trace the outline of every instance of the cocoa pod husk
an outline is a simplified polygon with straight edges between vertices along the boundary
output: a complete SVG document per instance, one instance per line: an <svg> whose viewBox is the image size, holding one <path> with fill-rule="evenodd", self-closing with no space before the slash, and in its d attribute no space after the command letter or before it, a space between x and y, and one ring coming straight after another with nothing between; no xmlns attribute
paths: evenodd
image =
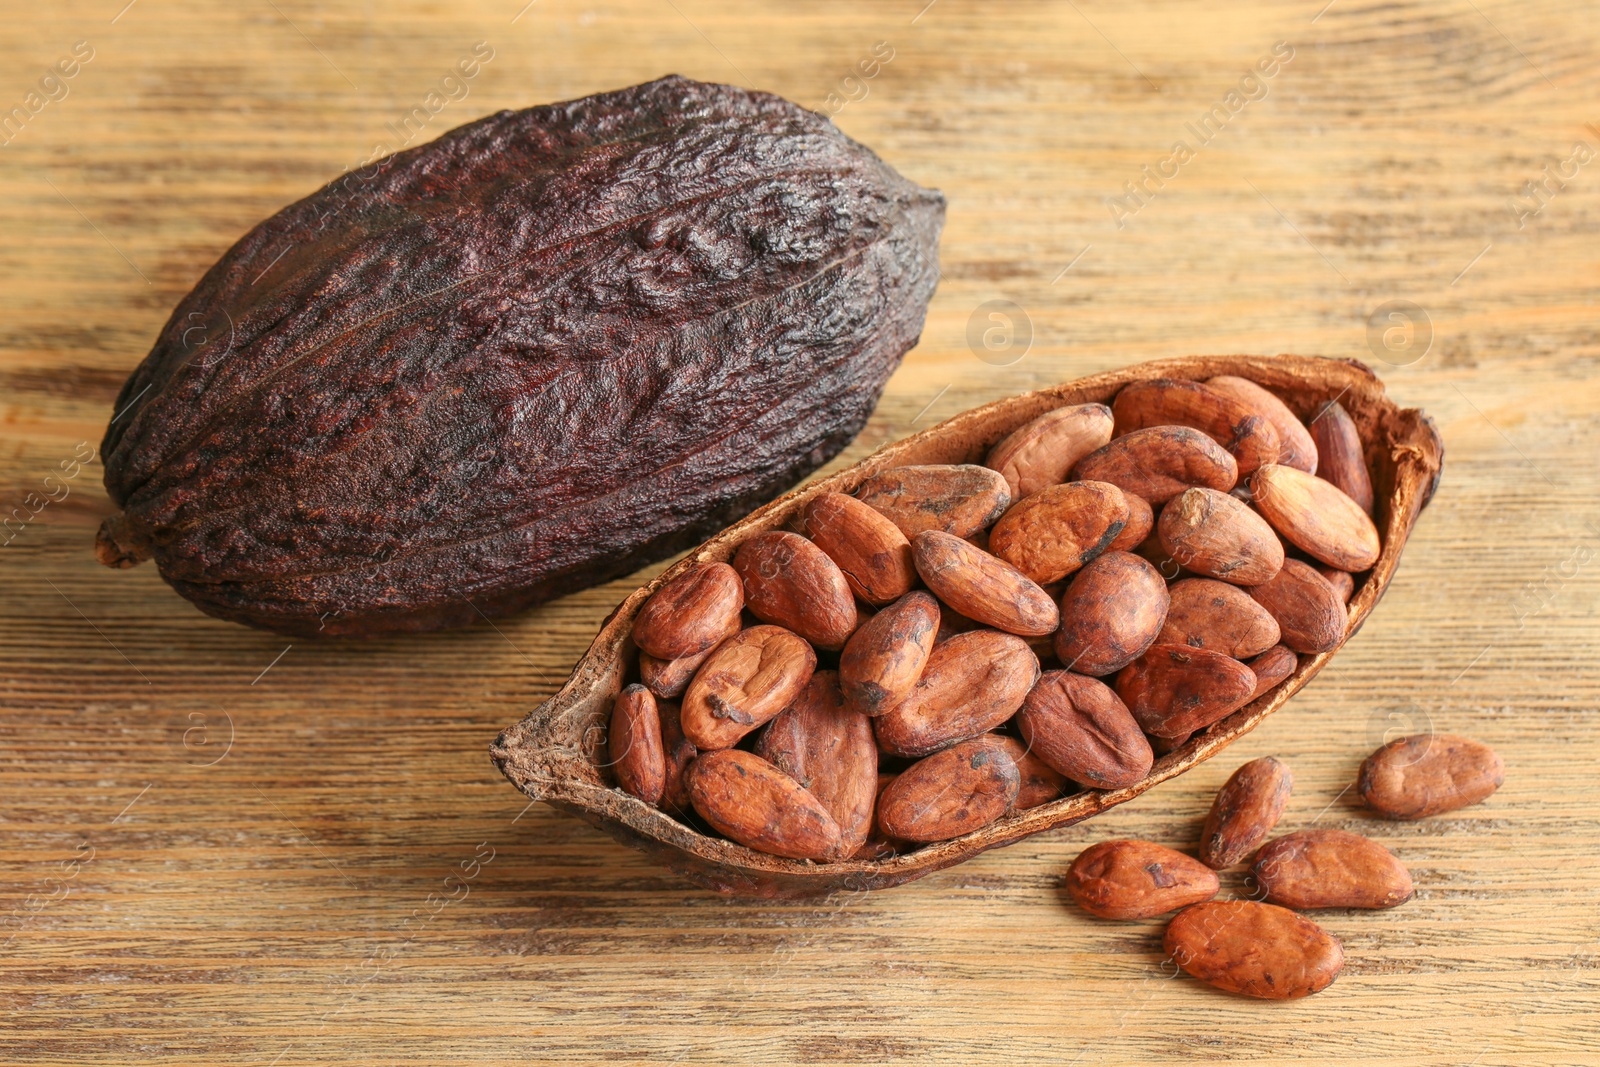
<svg viewBox="0 0 1600 1067"><path fill-rule="evenodd" d="M694 808L717 832L749 848L787 858L821 860L841 858L842 830L821 802L790 776L755 754L736 748L702 753L687 768L687 786Z"/></svg>
<svg viewBox="0 0 1600 1067"><path fill-rule="evenodd" d="M934 530L967 539L988 528L1012 502L1009 488L1002 474L976 464L910 466L895 468L869 477L855 490L855 497L888 517L908 539L926 531Z"/></svg>
<svg viewBox="0 0 1600 1067"><path fill-rule="evenodd" d="M1265 584L1248 587L1247 594L1276 620L1281 636L1281 643L1297 653L1312 654L1335 650L1344 639L1348 625L1347 609L1337 590L1314 568L1296 559L1286 559L1280 572ZM1248 655L1236 655L1243 660Z"/></svg>
<svg viewBox="0 0 1600 1067"><path fill-rule="evenodd" d="M685 734L702 752L730 747L779 713L806 687L816 666L816 655L810 644L793 632L774 625L756 625L721 643L695 675L682 699L681 718Z"/></svg>
<svg viewBox="0 0 1600 1067"><path fill-rule="evenodd" d="M1241 377L1227 375L1210 378L1204 383L1210 388L1231 396L1271 422L1277 432L1279 440L1278 463L1316 474L1318 466L1318 452L1311 434L1300 420L1278 396L1256 383Z"/></svg>
<svg viewBox="0 0 1600 1067"><path fill-rule="evenodd" d="M1341 943L1317 924L1285 908L1257 901L1235 900L1202 902L1180 911L1168 925L1163 941L1164 949L1180 968L1202 982L1230 992L1263 999L1297 999L1320 991L1332 983L1345 963Z"/></svg>
<svg viewBox="0 0 1600 1067"><path fill-rule="evenodd" d="M1200 575L1243 585L1255 585L1270 580L1282 566L1285 551L1272 526L1244 503L1226 493L1192 487L1163 506L1156 527L1161 546L1181 567Z"/></svg>
<svg viewBox="0 0 1600 1067"><path fill-rule="evenodd" d="M618 784L624 791L648 804L655 805L660 802L666 784L666 759L660 729L660 717L655 697L642 685L632 684L623 688L614 703L608 730L608 759Z"/></svg>
<svg viewBox="0 0 1600 1067"><path fill-rule="evenodd" d="M1129 383L1120 390L1112 405L1115 422L1113 437L1119 437L1135 430L1166 425L1186 426L1201 430L1235 456L1240 477L1263 465L1277 462L1280 448L1277 431L1270 421L1233 397L1197 382L1177 379L1154 379Z"/></svg>
<svg viewBox="0 0 1600 1067"><path fill-rule="evenodd" d="M1058 408L1036 418L1014 431L990 450L985 465L999 472L1008 484L1013 502L1047 487L1064 482L1079 459L1106 444L1111 438L1113 420L1110 408L1103 404L1091 403Z"/></svg>
<svg viewBox="0 0 1600 1067"><path fill-rule="evenodd" d="M1284 539L1324 564L1354 573L1370 569L1381 553L1381 539L1371 519L1354 500L1330 482L1287 466L1268 465L1255 472L1249 483L1254 506Z"/></svg>
<svg viewBox="0 0 1600 1067"><path fill-rule="evenodd" d="M1200 730L1221 719L1248 702L1258 680L1249 667L1221 653L1202 648L1157 644L1116 675L1115 690L1146 734L1171 737Z"/></svg>
<svg viewBox="0 0 1600 1067"><path fill-rule="evenodd" d="M1156 642L1168 613L1169 591L1158 570L1144 558L1127 552L1107 552L1089 563L1072 578L1062 597L1060 607L1061 625L1054 638L1055 654L1065 668L1082 675L1103 676L1120 670Z"/></svg>
<svg viewBox="0 0 1600 1067"><path fill-rule="evenodd" d="M839 664L839 676L846 707L868 716L876 717L907 698L922 676L940 627L940 606L932 595L919 591L909 593L862 624L845 645Z"/></svg>
<svg viewBox="0 0 1600 1067"><path fill-rule="evenodd" d="M1238 481L1238 464L1231 454L1205 433L1188 426L1151 426L1122 435L1080 460L1074 471L1075 478L1112 483L1129 495L1139 496L1153 504L1161 504L1194 485L1228 493Z"/></svg>
<svg viewBox="0 0 1600 1067"><path fill-rule="evenodd" d="M908 697L872 720L879 747L888 755L920 757L959 740L976 736L1005 722L1020 706L1041 673L1038 658L1021 638L991 630L976 630L956 635L934 646L922 675Z"/></svg>
<svg viewBox="0 0 1600 1067"><path fill-rule="evenodd" d="M1106 482L1076 481L1045 488L1011 506L990 531L989 551L1040 585L1062 580L1105 551L1127 524L1130 510L1122 491Z"/></svg>
<svg viewBox="0 0 1600 1067"><path fill-rule="evenodd" d="M910 591L917 581L909 540L886 516L855 498L841 493L826 493L818 496L807 506L804 523L806 536L834 561L841 571L854 594L871 605L880 606L890 603Z"/></svg>
<svg viewBox="0 0 1600 1067"><path fill-rule="evenodd" d="M1052 633L1061 620L1054 600L1037 584L1011 564L952 535L936 531L925 531L912 538L913 555L919 575L940 600L977 623L1022 636L1042 636Z"/></svg>
<svg viewBox="0 0 1600 1067"><path fill-rule="evenodd" d="M1217 793L1203 826L1199 854L1200 861L1213 869L1221 870L1245 860L1265 841L1281 817L1292 792L1293 775L1286 763L1269 756L1247 762L1238 768Z"/></svg>
<svg viewBox="0 0 1600 1067"><path fill-rule="evenodd" d="M1299 910L1332 908L1388 909L1410 900L1414 891L1412 876L1401 861L1382 845L1361 835L1335 829L1313 829L1292 833L1271 841L1261 849L1251 871L1267 902Z"/></svg>
<svg viewBox="0 0 1600 1067"><path fill-rule="evenodd" d="M840 568L819 547L800 535L786 531L770 530L755 534L741 545L732 563L743 582L747 607L757 618L792 631L821 650L839 650L859 623L859 615L851 588Z"/></svg>
<svg viewBox="0 0 1600 1067"><path fill-rule="evenodd" d="M1170 588L1170 601L1164 624L1156 640L1160 643L1211 649L1241 661L1257 656L1279 642L1281 626L1268 609L1254 600L1247 590L1228 583L1208 578L1187 578L1173 583Z"/></svg>
<svg viewBox="0 0 1600 1067"><path fill-rule="evenodd" d="M1369 515L1373 513L1374 491L1359 432L1345 408L1335 400L1321 407L1308 428L1318 450L1319 460L1316 474L1337 487L1353 500Z"/></svg>
<svg viewBox="0 0 1600 1067"><path fill-rule="evenodd" d="M1356 785L1368 807L1388 818L1411 821L1480 803L1495 792L1504 781L1504 763L1493 749L1478 741L1450 734L1420 734L1397 739L1380 747L1363 761Z"/></svg>
<svg viewBox="0 0 1600 1067"><path fill-rule="evenodd" d="M1212 899L1221 888L1217 873L1186 854L1149 841L1123 839L1099 842L1082 851L1068 868L1065 885L1068 893L1083 910L1102 918L1128 920L1149 918Z"/></svg>
<svg viewBox="0 0 1600 1067"><path fill-rule="evenodd" d="M1135 719L1115 692L1101 681L1067 671L1043 672L1016 714L1015 723L1030 752L1071 781L1087 788L1111 790L1133 785L1149 773L1154 757L1152 748Z"/></svg>
<svg viewBox="0 0 1600 1067"><path fill-rule="evenodd" d="M1020 790L1020 772L999 737L984 734L961 742L918 761L888 784L879 800L878 823L887 836L919 843L942 841L969 833L997 820L1013 805Z"/></svg>
<svg viewBox="0 0 1600 1067"><path fill-rule="evenodd" d="M798 781L828 810L841 830L841 852L851 855L865 843L872 823L878 776L878 752L870 719L845 707L836 671L815 671L802 693L764 727L753 751Z"/></svg>

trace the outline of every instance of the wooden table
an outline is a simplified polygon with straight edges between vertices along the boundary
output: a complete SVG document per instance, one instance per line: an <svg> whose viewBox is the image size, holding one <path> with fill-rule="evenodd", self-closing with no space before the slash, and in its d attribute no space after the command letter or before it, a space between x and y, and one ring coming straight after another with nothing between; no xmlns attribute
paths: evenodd
<svg viewBox="0 0 1600 1067"><path fill-rule="evenodd" d="M93 53L0 151L2 510L61 495L3 536L0 627L0 1062L24 1064L715 1063L1190 1064L1600 1064L1600 792L1593 786L1600 677L1600 316L1595 307L1600 178L1596 11L1553 2L1173 4L910 2L716 5L700 0L367 5L5 0L0 104L9 109L82 39ZM1430 410L1448 442L1445 478L1384 604L1344 653L1286 710L1219 759L1098 821L1024 843L895 891L802 904L725 900L693 888L580 824L521 798L489 765L488 742L560 683L605 614L643 575L469 631L359 644L292 641L206 619L165 588L152 566L116 573L94 563L91 534L108 507L93 454L119 387L182 294L245 228L372 154L480 40L493 55L422 131L425 137L492 110L576 96L673 72L767 88L825 111L905 173L949 196L942 279L923 337L845 461L980 401L1140 359L1196 352L1307 352L1369 360L1401 401ZM1089 841L1129 835L1190 847L1213 791L1239 762L1272 752L1292 764L1298 787L1283 828L1342 827L1375 835L1411 865L1418 897L1390 913L1327 913L1350 962L1331 990L1288 1005L1241 1001L1173 975L1160 950L1161 922L1097 922L1063 902L1062 869ZM1415 825L1372 821L1346 793L1360 758L1386 736L1432 727L1484 738L1506 756L1507 784L1485 805ZM968 345L988 327L1011 324L1009 349Z"/></svg>

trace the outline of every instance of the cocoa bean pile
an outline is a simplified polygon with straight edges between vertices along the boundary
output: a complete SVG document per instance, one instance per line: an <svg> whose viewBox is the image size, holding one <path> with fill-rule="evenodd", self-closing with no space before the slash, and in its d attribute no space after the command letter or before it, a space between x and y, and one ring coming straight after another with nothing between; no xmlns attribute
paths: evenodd
<svg viewBox="0 0 1600 1067"><path fill-rule="evenodd" d="M1116 790L1141 781L1156 758L1274 688L1296 669L1299 656L1331 651L1346 637L1348 599L1381 552L1369 473L1355 425L1335 400L1304 424L1277 396L1251 381L1225 375L1206 382L1166 379L1128 383L1111 402L1064 406L1037 417L992 447L985 464L908 466L871 475L850 495L830 492L811 499L792 529L757 532L726 562L697 563L661 587L640 609L633 626L639 674L615 702L608 740L611 766L621 789L694 825L773 855L810 860L879 859L972 832L1006 815L1081 789Z"/></svg>
<svg viewBox="0 0 1600 1067"><path fill-rule="evenodd" d="M1275 757L1263 757L1240 766L1218 792L1201 833L1198 859L1157 843L1138 840L1100 841L1079 854L1067 871L1066 891L1085 910L1104 919L1143 920L1176 911L1164 935L1164 949L1173 962L1196 978L1226 991L1267 999L1292 999L1318 992L1331 984L1345 963L1342 942L1297 911L1323 909L1387 909L1410 900L1415 890L1411 873L1394 853L1363 835L1336 829L1304 829L1266 841L1288 804L1294 780L1287 766ZM1487 798L1503 782L1501 758L1485 744L1452 735L1423 734L1392 741L1371 754L1361 766L1356 788L1370 809L1382 817L1409 820L1463 808ZM1250 875L1255 887L1248 899L1215 901L1221 887L1219 872L1247 861L1254 854Z"/></svg>

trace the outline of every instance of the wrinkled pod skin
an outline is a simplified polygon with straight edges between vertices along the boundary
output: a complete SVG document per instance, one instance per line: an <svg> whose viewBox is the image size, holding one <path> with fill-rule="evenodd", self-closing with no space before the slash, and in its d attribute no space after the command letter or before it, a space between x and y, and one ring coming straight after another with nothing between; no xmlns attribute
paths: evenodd
<svg viewBox="0 0 1600 1067"><path fill-rule="evenodd" d="M153 557L166 581L208 614L290 634L331 636L434 629L505 613L627 573L698 542L818 467L857 435L902 356L917 341L935 281L944 198L911 183L820 116L771 95L673 77L585 99L492 115L346 176L261 223L229 250L174 311L150 353L124 386L102 444L107 491L123 513L106 520L96 546L101 562L122 567Z"/></svg>

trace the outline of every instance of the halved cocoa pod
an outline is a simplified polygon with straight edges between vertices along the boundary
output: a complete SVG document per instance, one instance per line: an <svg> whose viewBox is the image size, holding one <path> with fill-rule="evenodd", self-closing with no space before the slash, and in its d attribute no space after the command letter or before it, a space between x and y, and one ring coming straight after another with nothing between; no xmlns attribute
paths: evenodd
<svg viewBox="0 0 1600 1067"><path fill-rule="evenodd" d="M1414 891L1412 878L1404 864L1385 847L1363 836L1336 829L1312 829L1284 835L1263 847L1251 871L1268 902L1295 909L1346 908L1383 909L1394 907L1410 899Z"/></svg>
<svg viewBox="0 0 1600 1067"><path fill-rule="evenodd" d="M877 716L906 698L921 678L940 626L940 606L933 596L919 591L909 593L868 620L849 639L840 658L839 677L846 706L867 716Z"/></svg>
<svg viewBox="0 0 1600 1067"><path fill-rule="evenodd" d="M1286 646L1279 644L1251 659L1247 663L1256 677L1256 684L1248 700L1253 702L1292 674L1298 665L1298 656Z"/></svg>
<svg viewBox="0 0 1600 1067"><path fill-rule="evenodd" d="M1142 654L1158 638L1168 611L1169 589L1156 568L1140 556L1125 552L1109 552L1092 561L1073 577L1060 602L1061 627L1053 640L1056 654L1063 666L1080 674L1098 676L1114 673Z"/></svg>
<svg viewBox="0 0 1600 1067"><path fill-rule="evenodd" d="M984 464L1005 477L1013 502L1047 487L1064 482L1078 459L1110 441L1113 422L1111 409L1102 403L1064 406L1041 415L1010 434L991 449Z"/></svg>
<svg viewBox="0 0 1600 1067"><path fill-rule="evenodd" d="M1121 490L1105 482L1077 481L1046 488L1014 504L990 530L989 550L1040 585L1059 581L1105 551L1127 523L1130 509Z"/></svg>
<svg viewBox="0 0 1600 1067"><path fill-rule="evenodd" d="M780 712L806 687L816 666L816 655L810 644L791 631L772 625L757 625L743 631L719 645L692 680L682 702L681 719L685 735L702 751L727 748Z"/></svg>
<svg viewBox="0 0 1600 1067"><path fill-rule="evenodd" d="M660 660L672 660L707 652L727 636L731 626L736 626L744 603L744 589L738 573L726 563L713 562L696 565L664 585L641 607L633 632L635 644L643 651Z"/></svg>
<svg viewBox="0 0 1600 1067"><path fill-rule="evenodd" d="M1238 465L1233 456L1207 434L1188 426L1154 426L1129 432L1080 460L1074 472L1075 478L1110 483L1153 504L1163 503L1194 485L1226 492L1232 489L1238 480Z"/></svg>
<svg viewBox="0 0 1600 1067"><path fill-rule="evenodd" d="M665 759L665 779L660 805L663 810L679 815L687 815L692 809L685 777L686 768L698 754L698 750L682 731L680 706L675 702L658 699L660 731Z"/></svg>
<svg viewBox="0 0 1600 1067"><path fill-rule="evenodd" d="M1353 500L1369 515L1373 513L1374 495L1371 478L1365 459L1361 440L1355 424L1343 406L1336 399L1322 406L1309 425L1309 430L1318 451L1319 459L1317 474L1337 487Z"/></svg>
<svg viewBox="0 0 1600 1067"><path fill-rule="evenodd" d="M826 493L817 497L806 509L805 533L840 569L854 594L871 605L882 606L910 592L917 579L908 538L884 514L843 493Z"/></svg>
<svg viewBox="0 0 1600 1067"><path fill-rule="evenodd" d="M613 772L621 789L648 804L658 804L665 787L666 761L660 729L659 713L654 696L642 685L634 684L623 688L614 705L608 732L608 750Z"/></svg>
<svg viewBox="0 0 1600 1067"><path fill-rule="evenodd" d="M797 780L826 808L840 827L842 853L852 854L865 843L871 826L877 786L878 753L870 719L845 707L836 671L816 671L801 694L764 727L754 752Z"/></svg>
<svg viewBox="0 0 1600 1067"><path fill-rule="evenodd" d="M1505 777L1502 758L1490 747L1472 739L1446 734L1421 734L1398 739L1378 748L1362 763L1356 787L1370 808L1391 819L1414 820L1466 807L1484 800L1498 789Z"/></svg>
<svg viewBox="0 0 1600 1067"><path fill-rule="evenodd" d="M888 784L879 800L878 823L887 835L915 842L943 841L977 830L1001 817L1013 804L1020 790L1020 772L999 737L987 735L966 740L918 761Z"/></svg>
<svg viewBox="0 0 1600 1067"><path fill-rule="evenodd" d="M794 779L755 754L737 748L702 753L688 766L687 788L695 810L719 833L752 849L788 858L821 860L840 858L842 836L840 827L820 801Z"/></svg>
<svg viewBox="0 0 1600 1067"><path fill-rule="evenodd" d="M892 755L917 757L997 727L1015 713L1041 673L1038 658L1021 638L991 630L977 630L955 635L934 647L921 677L908 697L872 720L880 749Z"/></svg>
<svg viewBox="0 0 1600 1067"><path fill-rule="evenodd" d="M1330 482L1287 466L1268 465L1255 472L1250 483L1253 503L1270 524L1291 543L1323 563L1354 573L1369 569L1381 553L1381 540L1371 519L1354 500Z"/></svg>
<svg viewBox="0 0 1600 1067"><path fill-rule="evenodd" d="M1172 584L1166 620L1156 640L1160 643L1211 649L1241 661L1260 654L1279 642L1280 625L1267 609L1253 600L1247 591L1229 583L1207 578L1186 578Z"/></svg>
<svg viewBox="0 0 1600 1067"><path fill-rule="evenodd" d="M928 587L946 604L977 622L1019 635L1040 636L1052 633L1059 623L1059 614L1053 599L1017 568L959 538L938 531L926 531L913 537L912 544L917 570Z"/></svg>
<svg viewBox="0 0 1600 1067"><path fill-rule="evenodd" d="M743 544L734 558L733 566L743 580L747 607L758 619L787 628L822 650L839 650L858 624L858 614L852 589L837 565L815 544L795 533L773 530L755 534Z"/></svg>
<svg viewBox="0 0 1600 1067"><path fill-rule="evenodd" d="M1206 727L1247 703L1256 685L1256 677L1248 666L1219 652L1186 646L1157 644L1117 674L1115 689L1145 733L1173 737Z"/></svg>
<svg viewBox="0 0 1600 1067"><path fill-rule="evenodd" d="M1128 920L1149 918L1214 898L1221 886L1216 873L1191 857L1161 845L1143 840L1113 840L1096 843L1079 854L1068 868L1065 885L1068 892L1082 909L1102 918Z"/></svg>
<svg viewBox="0 0 1600 1067"><path fill-rule="evenodd" d="M1021 811L1031 809L1059 798L1069 791L1067 779L1034 753L1022 742L1015 738L998 735L990 735L998 737L1007 755L1016 763L1020 777L1019 792L1011 806L1013 810Z"/></svg>
<svg viewBox="0 0 1600 1067"><path fill-rule="evenodd" d="M1279 573L1267 582L1247 589L1248 595L1277 621L1283 644L1297 653L1313 654L1336 649L1344 638L1348 622L1346 607L1338 592L1316 569L1296 559L1287 559ZM1236 656L1242 659L1253 653Z"/></svg>
<svg viewBox="0 0 1600 1067"><path fill-rule="evenodd" d="M1204 902L1180 911L1168 925L1163 942L1165 951L1183 970L1203 982L1226 991L1264 999L1297 999L1320 991L1332 983L1343 966L1344 958L1341 943L1312 921L1280 906L1247 900Z"/></svg>
<svg viewBox="0 0 1600 1067"><path fill-rule="evenodd" d="M1271 579L1283 565L1284 548L1269 523L1242 502L1223 492L1193 487L1164 505L1156 526L1161 545L1179 565L1195 573L1241 585L1256 585Z"/></svg>
<svg viewBox="0 0 1600 1067"><path fill-rule="evenodd" d="M1116 535L1108 546L1107 551L1135 551L1151 534L1154 528L1155 519L1153 506L1141 497L1124 491L1124 497L1129 507L1129 517L1122 531Z"/></svg>
<svg viewBox="0 0 1600 1067"><path fill-rule="evenodd" d="M639 670L641 682L658 698L673 699L680 697L686 690L695 673L721 643L742 630L742 621L740 615L736 614L728 622L728 628L718 640L705 650L695 654L668 660L659 659L641 650L639 654Z"/></svg>
<svg viewBox="0 0 1600 1067"><path fill-rule="evenodd" d="M1190 426L1207 434L1235 456L1240 477L1263 465L1278 462L1280 444L1277 431L1270 421L1233 397L1195 381L1172 379L1157 379L1130 383L1119 392L1112 405L1115 422L1114 438L1139 429L1167 425Z"/></svg>
<svg viewBox="0 0 1600 1067"><path fill-rule="evenodd" d="M1269 756L1247 762L1237 769L1218 792L1202 829L1199 859L1208 866L1220 870L1243 861L1262 844L1280 819L1292 792L1293 776L1286 763Z"/></svg>
<svg viewBox="0 0 1600 1067"><path fill-rule="evenodd" d="M855 497L888 517L909 539L924 531L935 530L965 539L989 527L1012 502L1005 478L997 472L974 464L897 467L869 477L856 489Z"/></svg>
<svg viewBox="0 0 1600 1067"><path fill-rule="evenodd" d="M1315 474L1318 466L1317 448L1311 434L1300 420L1277 395L1249 380L1238 376L1225 375L1212 378L1205 383L1208 387L1225 393L1238 400L1272 423L1279 437L1279 450L1278 463Z"/></svg>
<svg viewBox="0 0 1600 1067"><path fill-rule="evenodd" d="M1334 588L1339 596L1341 603L1348 604L1354 592L1354 577L1348 572L1324 565L1319 565L1316 569Z"/></svg>
<svg viewBox="0 0 1600 1067"><path fill-rule="evenodd" d="M1015 724L1033 754L1070 780L1088 788L1108 790L1124 788L1142 779L1149 771L1154 759L1152 748L1122 700L1103 682L1067 671L1052 671L1042 674L1016 714Z"/></svg>

